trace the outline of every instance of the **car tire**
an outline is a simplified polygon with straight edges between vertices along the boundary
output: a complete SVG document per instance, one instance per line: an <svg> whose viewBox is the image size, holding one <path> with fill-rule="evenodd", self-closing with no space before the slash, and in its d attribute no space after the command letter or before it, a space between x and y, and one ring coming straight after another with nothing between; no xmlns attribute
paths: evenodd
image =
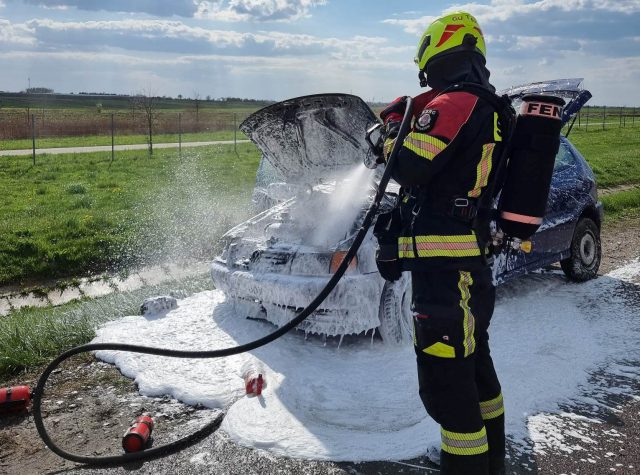
<svg viewBox="0 0 640 475"><path fill-rule="evenodd" d="M596 223L590 218L581 218L577 223L572 240L570 250L571 254L569 258L562 260L560 264L566 276L571 280L578 282L583 282L596 277L601 261L601 247L600 230Z"/></svg>
<svg viewBox="0 0 640 475"><path fill-rule="evenodd" d="M392 282L386 281L382 290L379 313L380 325L378 329L381 337L385 343L397 345L405 344L413 340L413 326L411 306L411 283L409 275L406 273L397 281Z"/></svg>

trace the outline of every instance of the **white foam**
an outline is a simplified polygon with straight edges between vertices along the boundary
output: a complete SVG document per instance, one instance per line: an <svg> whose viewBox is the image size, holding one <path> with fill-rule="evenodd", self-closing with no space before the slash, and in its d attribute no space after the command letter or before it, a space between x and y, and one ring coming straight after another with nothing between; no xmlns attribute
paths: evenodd
<svg viewBox="0 0 640 475"><path fill-rule="evenodd" d="M326 347L317 339L306 341L298 331L252 353L218 360L184 360L100 351L99 357L117 364L124 374L135 379L144 395L153 396L168 394L190 404L198 403L228 410L221 429L240 444L264 449L276 455L337 461L398 460L419 456L440 444L438 426L427 417L418 396L415 360L412 348L389 347L380 341L362 337L339 345L331 341ZM640 262L635 261L610 275L582 284L571 284L556 274L523 277L502 287L491 328L492 353L504 390L508 435L516 441L540 441L558 421L556 417L539 415L561 413L560 405L570 400L588 402L589 389L605 391L589 380L589 373L610 364L638 358L640 349L637 303L633 306L620 279L632 281L640 275ZM200 293L179 302L179 308L154 321L136 315L112 322L100 328L96 341L131 342L132 333L141 336L140 343L169 348L190 349L221 348L250 341L274 329L270 324L237 318L219 291ZM268 384L261 397L248 398L244 394L242 367L250 358L257 358L265 369ZM615 372L637 379L638 373L618 365ZM549 444L562 445L564 438L555 434Z"/></svg>

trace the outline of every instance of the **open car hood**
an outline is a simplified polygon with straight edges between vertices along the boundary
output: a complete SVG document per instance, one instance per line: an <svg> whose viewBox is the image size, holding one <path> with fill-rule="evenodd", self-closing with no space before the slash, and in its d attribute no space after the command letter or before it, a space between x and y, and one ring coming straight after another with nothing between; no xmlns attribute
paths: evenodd
<svg viewBox="0 0 640 475"><path fill-rule="evenodd" d="M322 94L295 98L271 105L256 112L240 124L240 128L262 152L264 156L278 171L286 182L318 183L333 176L338 172L362 163L369 149L365 139L365 133L368 127L377 122L376 116L362 99L356 96L343 94Z"/></svg>
<svg viewBox="0 0 640 475"><path fill-rule="evenodd" d="M566 102L562 118L563 124L569 121L571 117L578 113L582 107L592 96L590 92L582 88L583 78L573 78L569 79L561 79L531 83L526 85L515 86L499 92L498 95L508 95L512 100L517 111L519 103L522 97L527 94L547 94L563 98Z"/></svg>

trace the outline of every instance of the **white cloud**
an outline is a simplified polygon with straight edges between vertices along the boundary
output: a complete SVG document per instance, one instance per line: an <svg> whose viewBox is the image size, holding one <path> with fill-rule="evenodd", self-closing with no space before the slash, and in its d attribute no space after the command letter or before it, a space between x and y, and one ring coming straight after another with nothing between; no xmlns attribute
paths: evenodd
<svg viewBox="0 0 640 475"><path fill-rule="evenodd" d="M82 10L97 11L134 12L146 13L157 16L168 17L172 16L191 17L233 22L238 21L294 21L304 17L308 17L312 8L326 4L327 0L111 0L105 1L69 0L21 0L27 3L42 6L48 8L67 8L72 7Z"/></svg>
<svg viewBox="0 0 640 475"><path fill-rule="evenodd" d="M8 20L0 19L0 48L6 48L9 46L31 46L35 45L36 41L31 32L25 25L19 24L15 25L10 23Z"/></svg>
<svg viewBox="0 0 640 475"><path fill-rule="evenodd" d="M326 0L235 0L219 1L199 1L196 17L221 21L293 21L304 17L308 17L310 9L322 5L326 4Z"/></svg>
<svg viewBox="0 0 640 475"><path fill-rule="evenodd" d="M272 56L295 55L303 57L324 55L328 59L365 59L375 62L378 57L397 53L409 55L409 48L390 47L385 38L358 36L346 39L326 38L303 34L296 34L274 31L241 32L229 30L216 30L187 25L181 21L161 20L122 20L75 22L64 22L47 19L35 19L13 27L31 35L31 41L50 51L88 50L103 51L115 48L132 51L152 51L170 54L220 54L242 56Z"/></svg>

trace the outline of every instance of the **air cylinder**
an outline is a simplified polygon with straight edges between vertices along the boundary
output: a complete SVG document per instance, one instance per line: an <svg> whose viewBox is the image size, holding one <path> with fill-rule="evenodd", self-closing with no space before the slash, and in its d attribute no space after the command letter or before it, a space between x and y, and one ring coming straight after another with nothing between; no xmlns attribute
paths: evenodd
<svg viewBox="0 0 640 475"><path fill-rule="evenodd" d="M499 204L499 227L509 236L525 240L529 239L538 229L542 223L546 208L551 183L555 160L559 147L562 124L562 110L565 103L563 99L555 96L532 94L523 97L513 136L508 166Z"/></svg>

